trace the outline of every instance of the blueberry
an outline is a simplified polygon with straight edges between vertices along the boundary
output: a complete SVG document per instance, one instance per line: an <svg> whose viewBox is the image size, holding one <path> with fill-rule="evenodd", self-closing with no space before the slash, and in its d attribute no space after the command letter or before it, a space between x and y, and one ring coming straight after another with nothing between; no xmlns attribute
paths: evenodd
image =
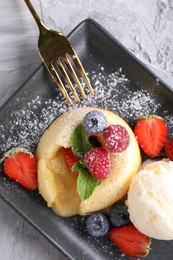
<svg viewBox="0 0 173 260"><path fill-rule="evenodd" d="M115 204L111 209L109 215L111 224L116 227L119 227L127 225L131 223L130 220L127 206L123 203L121 202L119 202Z"/></svg>
<svg viewBox="0 0 173 260"><path fill-rule="evenodd" d="M86 229L89 235L90 234L92 236L99 237L103 236L108 232L109 228L109 222L107 218L104 214L99 213L95 213L95 214L90 215L86 221Z"/></svg>
<svg viewBox="0 0 173 260"><path fill-rule="evenodd" d="M101 112L96 110L94 110L87 113L84 118L84 127L87 132L91 134L97 134L101 132L106 128L107 122L105 115Z"/></svg>

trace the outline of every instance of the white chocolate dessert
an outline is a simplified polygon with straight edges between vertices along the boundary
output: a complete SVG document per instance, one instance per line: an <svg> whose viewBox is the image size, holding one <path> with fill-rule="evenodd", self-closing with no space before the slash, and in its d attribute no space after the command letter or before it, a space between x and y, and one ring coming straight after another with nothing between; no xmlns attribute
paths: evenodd
<svg viewBox="0 0 173 260"><path fill-rule="evenodd" d="M48 206L59 216L70 216L78 214L82 215L107 208L120 199L127 193L130 184L133 178L137 173L141 164L141 157L139 148L133 132L127 123L121 118L113 112L98 108L86 107L72 110L63 114L54 121L41 137L36 154L38 169L38 188L40 193L46 201ZM119 125L126 129L129 136L129 143L127 148L121 152L108 152L108 155L110 162L109 166L110 170L109 174L106 178L101 180L99 184L94 189L93 193L86 199L81 199L78 192L77 185L77 176L73 174L67 163L63 152L63 148L71 147L71 142L72 136L77 126L83 124L84 118L92 110L99 111L106 117L106 127L113 125ZM105 145L102 134L102 132L95 134L88 133L86 137L95 136L98 140L103 148L105 149Z"/></svg>

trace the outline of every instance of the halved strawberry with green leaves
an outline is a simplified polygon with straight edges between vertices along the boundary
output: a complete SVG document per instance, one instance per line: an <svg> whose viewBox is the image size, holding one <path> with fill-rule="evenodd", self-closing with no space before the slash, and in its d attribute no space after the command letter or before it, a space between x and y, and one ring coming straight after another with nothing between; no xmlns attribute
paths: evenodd
<svg viewBox="0 0 173 260"><path fill-rule="evenodd" d="M137 139L138 143L142 149L148 156L153 158L157 156L161 151L166 140L167 135L168 131L168 128L166 124L163 119L155 115L148 115L150 116L143 117L139 120L135 126L134 131L134 133Z"/></svg>
<svg viewBox="0 0 173 260"><path fill-rule="evenodd" d="M120 228L114 228L109 232L109 236L110 238L120 250L130 257L136 258L145 257L148 253L150 249L150 247L151 239L145 235L141 233L132 225L127 225L129 226L118 227Z"/></svg>
<svg viewBox="0 0 173 260"><path fill-rule="evenodd" d="M36 175L36 171L37 169L36 164L36 160L34 155L26 150L27 149L19 148L14 148L5 153L3 159L0 161L3 162L4 173L10 178L14 180L20 184L24 187L30 190L34 190L37 189L38 185Z"/></svg>
<svg viewBox="0 0 173 260"><path fill-rule="evenodd" d="M63 152L66 160L66 162L69 168L72 169L73 165L80 160L74 155L74 154L71 148L63 148ZM74 172L72 173L77 176L79 175L78 171L76 171Z"/></svg>

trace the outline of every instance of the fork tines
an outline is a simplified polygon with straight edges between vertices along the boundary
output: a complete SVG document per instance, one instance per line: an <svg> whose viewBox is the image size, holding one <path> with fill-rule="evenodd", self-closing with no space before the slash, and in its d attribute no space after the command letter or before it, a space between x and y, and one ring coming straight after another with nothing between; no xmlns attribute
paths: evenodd
<svg viewBox="0 0 173 260"><path fill-rule="evenodd" d="M72 60L75 66L75 67L93 96L94 92L84 69L77 55L73 49L66 54L58 58L53 62L51 64L51 73L54 80L65 97L71 106L73 104L71 99L65 87L65 85L62 80L62 78L63 78L69 87L78 102L80 102L80 99L78 94L73 85L72 80L74 81L74 82L77 86L81 94L85 99L87 98L86 94L83 89L82 85L79 80L77 75L71 63L70 59ZM59 69L60 75L58 72Z"/></svg>

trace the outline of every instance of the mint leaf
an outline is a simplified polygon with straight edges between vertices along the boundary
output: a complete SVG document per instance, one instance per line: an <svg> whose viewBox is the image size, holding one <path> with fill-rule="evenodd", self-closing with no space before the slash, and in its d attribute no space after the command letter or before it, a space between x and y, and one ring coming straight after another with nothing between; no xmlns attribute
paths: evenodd
<svg viewBox="0 0 173 260"><path fill-rule="evenodd" d="M83 164L79 161L80 162L77 162L73 165L71 169L72 171L73 172L78 171L84 168Z"/></svg>
<svg viewBox="0 0 173 260"><path fill-rule="evenodd" d="M77 127L76 127L73 133L71 141L72 150L75 156L79 157L78 158L83 160L85 155L88 151L92 149L92 145L89 142L87 138L85 129L83 125L81 124Z"/></svg>
<svg viewBox="0 0 173 260"><path fill-rule="evenodd" d="M77 181L77 190L79 195L82 200L85 200L89 198L92 194L96 186L97 187L100 183L100 181L95 179L88 170L84 168L80 168L79 170L78 168L79 175Z"/></svg>

